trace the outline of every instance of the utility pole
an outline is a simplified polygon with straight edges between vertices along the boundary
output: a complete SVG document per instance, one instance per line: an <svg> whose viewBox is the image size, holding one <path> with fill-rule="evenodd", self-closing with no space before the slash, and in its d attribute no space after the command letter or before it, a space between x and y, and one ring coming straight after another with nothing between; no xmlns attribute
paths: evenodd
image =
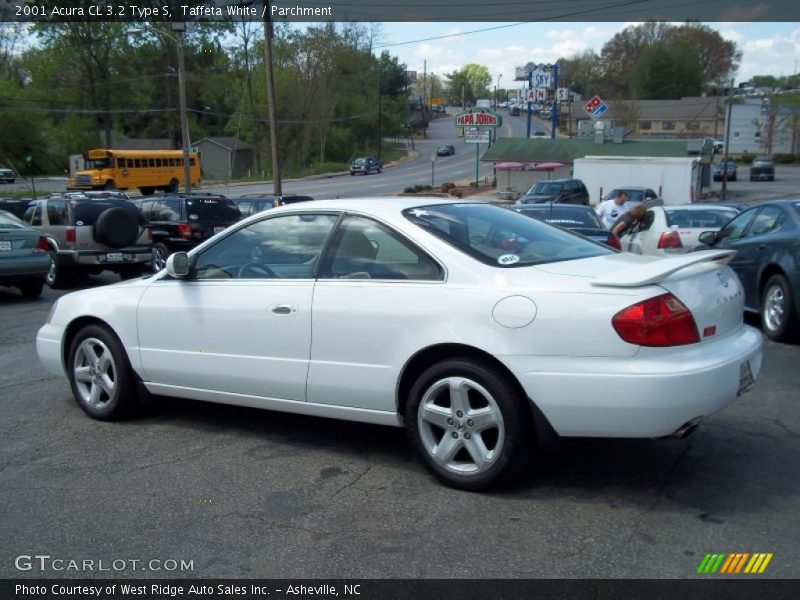
<svg viewBox="0 0 800 600"><path fill-rule="evenodd" d="M378 160L382 160L382 146L381 123L382 102L381 93L381 76L382 66L380 62L378 63L377 92L377 156Z"/></svg>
<svg viewBox="0 0 800 600"><path fill-rule="evenodd" d="M724 164L720 200L726 200L727 192L728 167L729 153L729 147L732 111L732 105L734 80L732 78L730 88L727 99L726 130L724 148Z"/></svg>
<svg viewBox="0 0 800 600"><path fill-rule="evenodd" d="M427 61L424 60L423 80L422 101L422 110L423 132L423 137L427 140L427 128L428 124L427 115L426 94L427 80Z"/></svg>
<svg viewBox="0 0 800 600"><path fill-rule="evenodd" d="M182 151L182 157L184 176L184 188L186 193L190 194L192 190L190 166L189 147L190 142L189 138L185 83L185 64L183 38L185 23L173 23L178 56L179 102L179 106L181 125Z"/></svg>
<svg viewBox="0 0 800 600"><path fill-rule="evenodd" d="M275 104L275 99L272 52L273 26L271 18L271 12L269 0L265 0L266 8L264 12L265 56L267 95L268 115L270 135L270 144L272 157L273 179L274 194L277 196L282 196L282 187L280 165L278 153L278 134Z"/></svg>

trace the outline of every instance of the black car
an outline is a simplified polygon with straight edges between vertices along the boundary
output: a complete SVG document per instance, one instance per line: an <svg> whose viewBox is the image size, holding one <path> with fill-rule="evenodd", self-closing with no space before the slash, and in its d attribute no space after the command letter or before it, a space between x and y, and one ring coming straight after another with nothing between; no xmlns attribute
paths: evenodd
<svg viewBox="0 0 800 600"><path fill-rule="evenodd" d="M516 212L575 232L597 242L605 244L617 250L621 249L620 241L615 235L605 228L594 210L590 207L582 206L547 203L548 204L517 205L510 207Z"/></svg>
<svg viewBox="0 0 800 600"><path fill-rule="evenodd" d="M712 172L713 180L716 181L722 181L725 175L727 169L727 181L737 181L737 168L735 163L731 161L725 162L724 161L714 165Z"/></svg>
<svg viewBox="0 0 800 600"><path fill-rule="evenodd" d="M750 181L763 180L774 181L775 177L775 164L773 158L758 158L753 161L750 170Z"/></svg>
<svg viewBox="0 0 800 600"><path fill-rule="evenodd" d="M589 194L587 189L581 180L577 179L557 179L553 180L541 180L535 183L518 201L519 204L535 204L551 202L565 204L577 204L589 206Z"/></svg>
<svg viewBox="0 0 800 600"><path fill-rule="evenodd" d="M731 249L738 251L729 264L740 278L745 292L745 309L760 314L763 330L766 336L777 341L786 341L798 334L798 317L800 313L800 199L765 202L742 212L731 220L718 232L703 232L698 239L706 246L700 248Z"/></svg>
<svg viewBox="0 0 800 600"><path fill-rule="evenodd" d="M154 272L165 267L167 257L174 252L187 251L241 219L241 212L233 201L221 195L198 193L190 194L169 194L136 199L132 202L140 209L152 229L153 243L152 259Z"/></svg>
<svg viewBox="0 0 800 600"><path fill-rule="evenodd" d="M239 208L243 218L259 212L280 206L313 200L313 197L302 195L288 195L278 196L271 194L248 194L231 199Z"/></svg>
<svg viewBox="0 0 800 600"><path fill-rule="evenodd" d="M35 198L0 198L0 209L8 212L21 219L29 204L35 200Z"/></svg>
<svg viewBox="0 0 800 600"><path fill-rule="evenodd" d="M350 165L350 175L354 175L359 174L368 175L371 173L382 173L383 162L374 157L368 156L366 157L361 157L354 159Z"/></svg>
<svg viewBox="0 0 800 600"><path fill-rule="evenodd" d="M447 144L440 146L437 150L437 155L442 156L455 155L455 149L454 145Z"/></svg>

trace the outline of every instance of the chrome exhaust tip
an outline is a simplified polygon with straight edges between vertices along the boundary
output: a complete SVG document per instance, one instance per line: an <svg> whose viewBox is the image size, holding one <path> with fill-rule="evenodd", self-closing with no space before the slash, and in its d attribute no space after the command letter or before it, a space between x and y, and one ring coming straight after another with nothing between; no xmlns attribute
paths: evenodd
<svg viewBox="0 0 800 600"><path fill-rule="evenodd" d="M668 437L676 437L681 439L685 439L689 437L698 427L702 418L698 418L687 422L680 427Z"/></svg>

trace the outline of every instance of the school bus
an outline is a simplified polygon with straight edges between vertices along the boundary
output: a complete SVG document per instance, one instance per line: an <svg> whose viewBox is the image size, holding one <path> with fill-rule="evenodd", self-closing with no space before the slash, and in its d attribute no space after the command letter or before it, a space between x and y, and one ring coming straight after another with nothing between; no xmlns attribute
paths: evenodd
<svg viewBox="0 0 800 600"><path fill-rule="evenodd" d="M68 179L67 190L82 190L113 189L122 190L139 189L143 195L151 195L157 190L168 192L177 192L184 180L183 153L179 150L161 150L145 151L95 149L84 152L85 168ZM189 152L191 185L199 183L201 176L200 157L198 152Z"/></svg>

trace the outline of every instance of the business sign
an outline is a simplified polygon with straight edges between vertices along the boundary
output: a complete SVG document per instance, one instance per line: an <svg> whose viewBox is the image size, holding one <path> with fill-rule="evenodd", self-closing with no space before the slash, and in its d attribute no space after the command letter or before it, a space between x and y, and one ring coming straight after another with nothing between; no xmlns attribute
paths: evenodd
<svg viewBox="0 0 800 600"><path fill-rule="evenodd" d="M596 95L583 106L584 110L594 119L599 117L603 114L608 110L608 105L598 96Z"/></svg>
<svg viewBox="0 0 800 600"><path fill-rule="evenodd" d="M491 141L491 132L487 130L474 130L472 131L466 131L464 139L465 143L480 144L482 143L487 144Z"/></svg>
<svg viewBox="0 0 800 600"><path fill-rule="evenodd" d="M568 88L558 88L557 91L557 100L560 101L566 101L568 100L569 92Z"/></svg>
<svg viewBox="0 0 800 600"><path fill-rule="evenodd" d="M547 94L548 90L546 88L538 87L540 88L536 88L536 100L540 102L546 101L547 99Z"/></svg>
<svg viewBox="0 0 800 600"><path fill-rule="evenodd" d="M456 127L471 127L475 126L492 127L497 127L502 125L502 120L500 116L486 109L478 109L458 114L455 118Z"/></svg>

